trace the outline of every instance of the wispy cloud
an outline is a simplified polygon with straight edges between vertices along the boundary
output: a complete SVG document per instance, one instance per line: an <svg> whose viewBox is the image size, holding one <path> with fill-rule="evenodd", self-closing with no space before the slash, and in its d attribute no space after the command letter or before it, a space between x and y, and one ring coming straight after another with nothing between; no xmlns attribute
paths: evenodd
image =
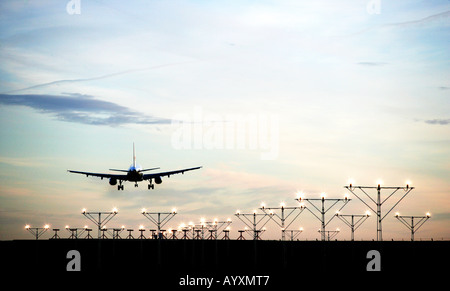
<svg viewBox="0 0 450 291"><path fill-rule="evenodd" d="M431 120L425 120L425 123L430 124L436 125L434 124L443 125L449 125L450 123L450 119L433 119Z"/></svg>
<svg viewBox="0 0 450 291"><path fill-rule="evenodd" d="M371 62L367 61L365 62L360 62L356 63L359 65L366 66L382 66L388 64L384 62Z"/></svg>
<svg viewBox="0 0 450 291"><path fill-rule="evenodd" d="M164 64L150 67L136 69L132 69L114 73L98 76L87 78L72 79L58 80L50 82L38 84L31 86L2 93L5 94L15 93L32 89L36 89L50 86L55 85L84 82L99 80L105 79L118 76L144 71L157 69L172 66L179 65L187 63L191 63L191 61L186 62L181 62Z"/></svg>
<svg viewBox="0 0 450 291"><path fill-rule="evenodd" d="M44 113L53 114L58 119L63 121L80 123L84 124L99 125L118 126L126 124L167 124L172 123L170 119L161 118L145 115L115 103L94 98L94 96L75 93L64 93L60 95L30 94L17 95L9 94L0 94L0 104L5 105L15 105L26 106L40 111Z"/></svg>
<svg viewBox="0 0 450 291"><path fill-rule="evenodd" d="M443 21L447 21L450 17L450 11L446 11L441 13L431 15L426 17L414 20L401 22L391 23L389 23L372 27L359 31L348 36L353 36L368 32L373 30L385 28L402 28L437 22Z"/></svg>

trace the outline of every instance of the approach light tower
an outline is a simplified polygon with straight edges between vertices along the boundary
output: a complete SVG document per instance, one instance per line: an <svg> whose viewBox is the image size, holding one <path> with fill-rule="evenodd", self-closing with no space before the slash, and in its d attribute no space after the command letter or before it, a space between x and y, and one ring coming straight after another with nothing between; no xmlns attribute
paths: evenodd
<svg viewBox="0 0 450 291"><path fill-rule="evenodd" d="M112 208L114 209L110 212L87 212L85 208L83 209L82 210L82 214L98 226L98 239L101 239L102 235L101 233L107 222L108 223L116 214L117 216L118 212L117 208ZM104 215L103 217L102 219L102 215Z"/></svg>
<svg viewBox="0 0 450 291"><path fill-rule="evenodd" d="M298 207L286 207L285 202L281 202L280 207L267 207L263 202L260 209L266 214L268 214L271 219L281 228L282 232L282 236L281 240L285 242L285 232L288 231L289 226L296 220L306 207L303 204ZM286 220L297 210L299 210L296 216L292 218L292 220L286 224ZM302 231L293 230L291 232L291 241L294 238L293 233L295 231L297 234ZM272 210L281 210L281 216L280 216ZM279 223L275 218L275 217L279 219ZM285 215L286 210L289 212ZM269 213L265 212L268 211Z"/></svg>
<svg viewBox="0 0 450 291"><path fill-rule="evenodd" d="M331 221L335 216L334 214L327 222L325 218L325 214L339 202L343 202L343 206L336 211L339 211L346 206L350 200L346 194L343 198L326 198L326 194L324 193L321 194L321 198L304 198L304 193L298 193L296 200L302 205L303 201L307 202L314 207L314 209L318 211L321 216L316 215L309 207L305 207L308 211L316 217L321 223L321 228L319 231L321 235L321 240L324 241L326 240L326 232L325 228ZM321 208L317 207L314 203L319 200L321 204ZM332 202L331 206L325 208L325 202ZM328 236L329 238L330 233L328 231Z"/></svg>
<svg viewBox="0 0 450 291"><path fill-rule="evenodd" d="M260 240L260 233L266 229L264 227L270 219L265 220L266 216L267 217L274 214L258 214L256 210L255 211L254 209L252 213L242 213L241 214L239 210L236 211L235 216L239 218L243 223L253 231L253 240ZM249 217L253 217L252 221ZM260 217L259 219L256 217ZM242 237L242 232L241 235Z"/></svg>
<svg viewBox="0 0 450 291"><path fill-rule="evenodd" d="M177 211L174 207L171 212L147 212L145 208L144 207L141 211L141 212L144 216L157 226L157 238L159 239L163 238L162 233L161 227L163 227L169 221L177 214ZM163 217L161 220L161 215L163 215Z"/></svg>
<svg viewBox="0 0 450 291"><path fill-rule="evenodd" d="M348 190L354 195L362 202L372 211L376 213L377 217L377 241L382 241L382 221L400 202L407 195L415 188L410 186L410 182L406 182L406 186L389 186L381 186L382 182L379 181L377 186L354 186L352 182L349 183L349 186L343 186ZM389 198L395 194L399 190L404 190L405 193L403 195L390 209L383 217L381 207ZM376 205L376 210L371 207L368 203L355 193L355 189L358 189L366 195L370 201ZM376 202L365 190L367 189L371 190L375 189L377 191ZM383 201L381 198L381 190L390 190L391 192Z"/></svg>
<svg viewBox="0 0 450 291"><path fill-rule="evenodd" d="M38 240L40 236L48 230L50 226L48 225L46 225L42 228L37 227L35 228L30 227L30 225L26 225L25 228L27 230L35 236L36 240Z"/></svg>
<svg viewBox="0 0 450 291"><path fill-rule="evenodd" d="M370 217L370 214L368 210L365 214L358 215L356 214L341 214L337 211L335 215L348 226L351 228L351 241L354 241L354 233L362 224L362 223ZM355 218L357 218L357 219L355 223Z"/></svg>
<svg viewBox="0 0 450 291"><path fill-rule="evenodd" d="M414 241L414 235L417 230L431 217L430 213L426 213L426 216L402 216L398 214L400 213L396 213L395 216L398 220L404 224L407 228L411 230L411 241ZM409 224L407 220L405 219L411 219L411 223Z"/></svg>

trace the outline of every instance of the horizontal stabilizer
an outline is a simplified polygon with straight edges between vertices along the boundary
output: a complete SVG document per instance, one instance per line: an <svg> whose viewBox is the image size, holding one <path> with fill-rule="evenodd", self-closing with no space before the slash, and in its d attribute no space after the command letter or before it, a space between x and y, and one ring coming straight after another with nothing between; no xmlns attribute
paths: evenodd
<svg viewBox="0 0 450 291"><path fill-rule="evenodd" d="M157 168L153 168L145 169L141 170L141 172L153 170L160 169L160 167L155 167Z"/></svg>
<svg viewBox="0 0 450 291"><path fill-rule="evenodd" d="M128 172L128 170L114 169L108 169L111 171L115 171L124 172Z"/></svg>

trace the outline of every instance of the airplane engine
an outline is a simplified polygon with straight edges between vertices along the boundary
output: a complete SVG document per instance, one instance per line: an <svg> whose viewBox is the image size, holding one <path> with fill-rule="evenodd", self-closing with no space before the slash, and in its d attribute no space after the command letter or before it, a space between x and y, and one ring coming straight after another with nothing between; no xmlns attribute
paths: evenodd
<svg viewBox="0 0 450 291"><path fill-rule="evenodd" d="M113 178L110 178L109 183L111 185L116 185L117 183L117 179Z"/></svg>
<svg viewBox="0 0 450 291"><path fill-rule="evenodd" d="M156 184L161 184L162 182L161 176L160 178L159 176L154 178Z"/></svg>

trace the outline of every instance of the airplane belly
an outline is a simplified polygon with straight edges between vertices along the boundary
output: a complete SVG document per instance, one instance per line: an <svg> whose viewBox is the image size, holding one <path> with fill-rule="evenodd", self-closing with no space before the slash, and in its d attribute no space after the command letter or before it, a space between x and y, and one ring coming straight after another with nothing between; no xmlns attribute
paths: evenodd
<svg viewBox="0 0 450 291"><path fill-rule="evenodd" d="M144 174L135 172L131 172L127 174L127 177L128 181L138 182L139 181L143 181L143 175Z"/></svg>

